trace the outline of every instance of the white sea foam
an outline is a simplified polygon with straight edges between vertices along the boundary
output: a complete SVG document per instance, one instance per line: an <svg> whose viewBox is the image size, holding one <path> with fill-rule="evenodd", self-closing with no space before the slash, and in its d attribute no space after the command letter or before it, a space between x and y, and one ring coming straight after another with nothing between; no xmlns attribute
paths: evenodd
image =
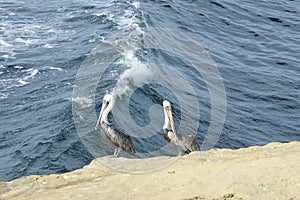
<svg viewBox="0 0 300 200"><path fill-rule="evenodd" d="M25 70L31 73L23 79L26 80L30 78L31 78L37 74L38 74L38 70L36 69L28 69L30 70Z"/></svg>
<svg viewBox="0 0 300 200"><path fill-rule="evenodd" d="M19 86L23 86L28 84L30 82L27 80L33 77L37 74L38 74L39 71L36 69L27 69L29 70L24 70L24 71L29 73L28 75L18 80L18 82L22 85L16 85Z"/></svg>
<svg viewBox="0 0 300 200"><path fill-rule="evenodd" d="M50 49L55 47L51 45L47 43L48 44L46 44L42 47L46 48Z"/></svg>
<svg viewBox="0 0 300 200"><path fill-rule="evenodd" d="M141 23L145 23L140 20L143 13L137 9L141 8L139 2L126 3L126 9L118 11L119 13L116 15L111 12L110 8L113 7L118 6L119 2L112 1L106 6L108 9L100 13L96 13L92 15L101 17L105 17L105 20L111 21L117 24L117 28L123 32L122 37L117 37L117 39L113 40L112 44L115 45L123 57L117 64L121 65L126 69L121 76L117 72L118 70L109 72L113 79L118 79L117 83L111 92L112 94L120 97L121 99L123 95L129 94L136 86L141 84L151 76L151 71L148 66L142 63L135 55L137 51L141 49L141 37L144 32L139 25ZM81 98L72 100L82 105L86 104L90 106L86 100Z"/></svg>
<svg viewBox="0 0 300 200"><path fill-rule="evenodd" d="M7 54L0 56L5 59L14 58L16 57L12 56L11 56Z"/></svg>
<svg viewBox="0 0 300 200"><path fill-rule="evenodd" d="M145 32L140 28L139 24L141 23L140 18L141 17L137 17L142 13L135 10L140 8L140 2L133 2L129 4L133 7L124 10L122 15L114 16L114 21L118 26L118 30L124 30L124 36L119 38L119 39L116 43L121 52L121 54L123 57L117 64L125 66L127 68L119 78L117 83L113 89L112 94L117 96L121 99L123 95L129 94L133 89L141 84L150 77L152 73L148 66L141 62L135 54L140 49L141 37Z"/></svg>
<svg viewBox="0 0 300 200"><path fill-rule="evenodd" d="M9 11L6 13L10 16L15 16L16 14L16 13Z"/></svg>
<svg viewBox="0 0 300 200"><path fill-rule="evenodd" d="M140 7L140 2L134 2L130 4L135 7L137 9L141 8Z"/></svg>
<svg viewBox="0 0 300 200"><path fill-rule="evenodd" d="M149 67L143 63L139 61L137 57L135 56L134 55L133 51L128 51L125 55L123 60L118 63L120 64L124 64L128 67L129 67L121 76L112 91L112 95L118 96L120 99L124 95L126 95L138 86L142 84L151 77L152 73Z"/></svg>
<svg viewBox="0 0 300 200"><path fill-rule="evenodd" d="M8 95L3 93L0 93L0 99L4 99L8 97Z"/></svg>
<svg viewBox="0 0 300 200"><path fill-rule="evenodd" d="M30 82L28 82L22 79L18 80L18 81L21 85L22 86L26 85Z"/></svg>
<svg viewBox="0 0 300 200"><path fill-rule="evenodd" d="M42 42L40 39L29 39L17 38L16 37L15 42L20 44L22 45L29 46L39 44Z"/></svg>
<svg viewBox="0 0 300 200"><path fill-rule="evenodd" d="M0 46L10 47L14 46L8 43L3 40L0 39Z"/></svg>
<svg viewBox="0 0 300 200"><path fill-rule="evenodd" d="M63 71L63 69L58 67L49 67L50 70L54 70Z"/></svg>
<svg viewBox="0 0 300 200"><path fill-rule="evenodd" d="M23 69L24 67L20 65L17 65L13 67L16 69Z"/></svg>
<svg viewBox="0 0 300 200"><path fill-rule="evenodd" d="M54 48L56 43L59 41L71 38L72 35L76 34L75 30L63 30L65 29L53 24L56 23L51 21L45 24L43 19L35 18L33 20L27 21L23 23L19 23L18 21L10 20L6 20L5 18L1 21L0 19L0 28L1 32L0 41L0 51L6 53L0 57L6 59L11 59L15 58L15 52L22 52L27 51L33 47L39 46L43 46L45 48ZM1 19L1 12L0 17Z"/></svg>
<svg viewBox="0 0 300 200"><path fill-rule="evenodd" d="M72 98L72 101L80 105L81 108L87 108L92 106L93 100L88 98L89 97L74 97L76 98Z"/></svg>
<svg viewBox="0 0 300 200"><path fill-rule="evenodd" d="M120 16L116 21L118 25L118 29L124 29L128 30L126 29L136 28L138 27L137 20L134 12L130 10L125 10L124 13L124 15Z"/></svg>

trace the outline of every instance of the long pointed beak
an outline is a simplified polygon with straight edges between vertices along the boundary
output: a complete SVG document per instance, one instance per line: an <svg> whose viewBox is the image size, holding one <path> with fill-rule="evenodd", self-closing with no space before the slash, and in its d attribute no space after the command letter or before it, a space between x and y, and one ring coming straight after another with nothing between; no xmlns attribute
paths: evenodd
<svg viewBox="0 0 300 200"><path fill-rule="evenodd" d="M96 131L98 129L99 123L100 125L102 115L104 111L107 106L107 102L103 102L102 107L100 112L99 117L96 124L95 129Z"/></svg>
<svg viewBox="0 0 300 200"><path fill-rule="evenodd" d="M177 137L177 135L175 127L173 118L172 114L171 109L167 109L166 107L166 111L170 124L175 137Z"/></svg>

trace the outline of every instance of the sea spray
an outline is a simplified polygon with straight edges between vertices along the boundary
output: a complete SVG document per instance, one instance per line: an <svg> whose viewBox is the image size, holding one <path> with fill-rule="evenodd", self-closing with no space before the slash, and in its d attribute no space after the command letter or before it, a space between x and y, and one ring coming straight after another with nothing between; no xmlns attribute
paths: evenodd
<svg viewBox="0 0 300 200"><path fill-rule="evenodd" d="M129 68L120 76L120 78L115 86L112 91L112 95L122 99L123 96L128 94L133 90L137 88L135 87L139 85L142 83L151 78L152 73L150 69L147 65L143 63L135 56L133 51L132 50L128 51L124 55L124 59L123 59L118 63L124 65L125 65Z"/></svg>

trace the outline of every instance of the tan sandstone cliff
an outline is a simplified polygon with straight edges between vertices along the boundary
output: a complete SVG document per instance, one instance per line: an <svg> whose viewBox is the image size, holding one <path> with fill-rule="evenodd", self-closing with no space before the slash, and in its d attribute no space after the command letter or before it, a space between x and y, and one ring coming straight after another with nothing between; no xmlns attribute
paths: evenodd
<svg viewBox="0 0 300 200"><path fill-rule="evenodd" d="M56 200L63 199L180 199L300 199L300 142L292 142L287 144L277 143L272 143L262 147L253 147L236 150L215 149L207 152L196 152L178 158L162 157L147 159L103 158L96 159L90 164L82 169L60 175L32 176L25 177L8 182L0 182L0 199L6 200L11 199L52 199ZM122 172L111 169L111 167L118 168L124 171L140 171L140 173ZM154 170L155 166L165 166L165 162L170 163L165 167L161 167ZM111 166L106 168L105 163ZM148 172L142 173L143 170Z"/></svg>

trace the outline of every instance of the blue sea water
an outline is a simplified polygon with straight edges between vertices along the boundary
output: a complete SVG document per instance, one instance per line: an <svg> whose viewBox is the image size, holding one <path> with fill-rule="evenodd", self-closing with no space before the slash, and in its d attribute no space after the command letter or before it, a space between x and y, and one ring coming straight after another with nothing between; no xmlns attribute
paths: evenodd
<svg viewBox="0 0 300 200"><path fill-rule="evenodd" d="M73 91L78 71L94 49L109 41L113 41L122 54L118 55L112 68L97 87L95 110L99 111L102 97L106 93L113 90L125 71L139 64L147 65L147 60L165 63L186 74L196 91L200 93L201 116L197 139L201 143L210 123L211 113L210 96L201 77L195 75L185 66L185 62L165 52L143 48L142 30L150 27L171 29L185 34L192 38L205 48L218 68L224 82L226 93L226 117L224 127L215 147L235 149L274 142L300 141L300 4L296 1L239 1L235 2L227 0L210 1L148 0L141 1L101 0L55 0L49 1L35 0L11 1L0 0L0 181L6 181L27 175L61 173L80 168L89 163L95 156L84 144L76 129L71 106L75 102L89 107L89 99L73 99ZM149 123L148 109L154 103L160 103L165 96L174 100L175 122L180 122L180 105L171 91L155 86L145 86L136 90L131 99L136 106L130 109L131 116L138 124L145 125ZM165 144L159 132L155 136L135 141L137 152L149 152L160 146ZM103 142L99 133L97 141L100 147L97 156L105 156L113 153L113 149ZM99 54L104 57L114 57L115 55ZM92 119L89 123L96 124Z"/></svg>

